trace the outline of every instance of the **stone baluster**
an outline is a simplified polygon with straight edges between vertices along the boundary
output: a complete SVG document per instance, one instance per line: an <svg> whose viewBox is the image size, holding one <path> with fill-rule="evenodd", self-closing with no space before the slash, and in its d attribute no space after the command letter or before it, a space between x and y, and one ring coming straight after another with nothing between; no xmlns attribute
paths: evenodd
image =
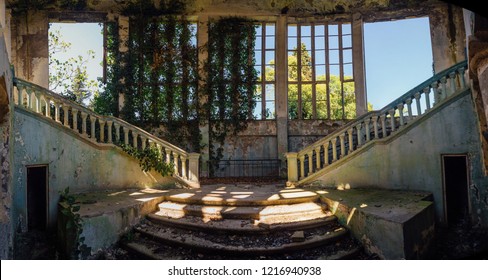
<svg viewBox="0 0 488 280"><path fill-rule="evenodd" d="M61 123L60 119L59 104L57 101L54 101L55 117L55 121L59 123Z"/></svg>
<svg viewBox="0 0 488 280"><path fill-rule="evenodd" d="M120 124L116 122L114 122L115 132L115 140L118 145L120 142Z"/></svg>
<svg viewBox="0 0 488 280"><path fill-rule="evenodd" d="M174 165L174 174L178 176L180 176L179 169L179 155L177 153L173 153L174 157L173 155Z"/></svg>
<svg viewBox="0 0 488 280"><path fill-rule="evenodd" d="M326 167L329 163L329 155L328 151L329 145L329 141L327 141L324 145L324 167Z"/></svg>
<svg viewBox="0 0 488 280"><path fill-rule="evenodd" d="M78 110L74 108L72 108L72 115L73 125L72 129L76 131L78 133L79 133L78 126Z"/></svg>
<svg viewBox="0 0 488 280"><path fill-rule="evenodd" d="M412 101L412 99L411 98L407 98L409 99L405 99L407 100L405 101L407 105L408 117L407 121L411 121L413 120L412 105L411 107Z"/></svg>
<svg viewBox="0 0 488 280"><path fill-rule="evenodd" d="M41 96L40 92L36 91L34 91L34 93L36 101L34 105L35 109L34 111L37 113L42 113L41 108Z"/></svg>
<svg viewBox="0 0 488 280"><path fill-rule="evenodd" d="M432 83L431 86L433 90L434 98L434 105L432 106L436 106L440 100L439 91L439 86L437 81L436 81Z"/></svg>
<svg viewBox="0 0 488 280"><path fill-rule="evenodd" d="M405 124L403 111L404 107L404 104L402 103L398 104L397 106L399 113L400 127L403 127Z"/></svg>
<svg viewBox="0 0 488 280"><path fill-rule="evenodd" d="M21 85L17 85L17 103L15 103L19 106L24 106L23 97L23 93L24 87Z"/></svg>
<svg viewBox="0 0 488 280"><path fill-rule="evenodd" d="M333 162L337 161L338 157L337 156L337 137L335 137L331 139L332 145L332 162Z"/></svg>
<svg viewBox="0 0 488 280"><path fill-rule="evenodd" d="M426 107L427 109L425 110L429 111L431 109L430 98L430 87L425 87L423 90L424 94L425 92Z"/></svg>
<svg viewBox="0 0 488 280"><path fill-rule="evenodd" d="M100 133L100 143L105 143L105 123L107 123L103 120L99 119Z"/></svg>
<svg viewBox="0 0 488 280"><path fill-rule="evenodd" d="M366 142L369 142L371 140L370 133L370 125L371 119L368 117L367 117L364 122L366 137Z"/></svg>
<svg viewBox="0 0 488 280"><path fill-rule="evenodd" d="M124 144L128 146L129 144L129 129L127 127L123 127L124 137Z"/></svg>
<svg viewBox="0 0 488 280"><path fill-rule="evenodd" d="M441 83L441 89L442 89L439 101L440 101L444 100L447 96L448 95L447 92L447 78L444 76L440 79Z"/></svg>
<svg viewBox="0 0 488 280"><path fill-rule="evenodd" d="M34 95L32 89L33 88L27 87L26 86L27 100L27 104L26 108L32 110L34 110L33 105L33 101Z"/></svg>
<svg viewBox="0 0 488 280"><path fill-rule="evenodd" d="M83 136L87 136L87 129L86 125L87 115L88 117L87 113L82 111L81 113L82 123L82 134Z"/></svg>
<svg viewBox="0 0 488 280"><path fill-rule="evenodd" d="M394 132L396 130L395 125L396 125L395 120L395 109L393 108L388 111L388 112L390 116L390 122L391 128L391 132Z"/></svg>
<svg viewBox="0 0 488 280"><path fill-rule="evenodd" d="M106 122L107 124L107 130L108 134L107 138L108 136L107 143L108 143L112 144L113 142L112 135L112 131L113 121L110 121L110 120Z"/></svg>
<svg viewBox="0 0 488 280"><path fill-rule="evenodd" d="M89 117L90 121L91 137L92 141L95 141L96 143L96 135L95 126L96 118L94 116L90 115Z"/></svg>
<svg viewBox="0 0 488 280"><path fill-rule="evenodd" d="M423 115L422 114L420 100L421 95L420 94L419 92L418 92L414 94L415 102L416 100L417 116Z"/></svg>
<svg viewBox="0 0 488 280"><path fill-rule="evenodd" d="M308 174L307 176L312 173L313 173L313 150L312 150L307 154L308 158L308 168L309 166Z"/></svg>
<svg viewBox="0 0 488 280"><path fill-rule="evenodd" d="M322 169L321 168L321 159L320 155L321 147L320 145L315 148L316 160L316 170Z"/></svg>
<svg viewBox="0 0 488 280"><path fill-rule="evenodd" d="M345 133L341 133L339 136L340 144L340 154L339 158L341 158L345 157Z"/></svg>
<svg viewBox="0 0 488 280"><path fill-rule="evenodd" d="M188 179L187 174L186 164L187 158L183 156L181 158L181 172L182 172L181 176L185 179L187 179L187 177Z"/></svg>
<svg viewBox="0 0 488 280"><path fill-rule="evenodd" d="M51 100L50 98L46 96L45 100L46 104L46 106L45 117L50 118L51 118L51 108L50 103L51 105Z"/></svg>
<svg viewBox="0 0 488 280"><path fill-rule="evenodd" d="M170 151L166 148L165 149L166 159L166 163L169 164L170 164L171 160L171 155Z"/></svg>
<svg viewBox="0 0 488 280"><path fill-rule="evenodd" d="M304 178L305 176L305 165L304 161L305 157L304 155L300 155L299 157L300 165L300 178Z"/></svg>
<svg viewBox="0 0 488 280"><path fill-rule="evenodd" d="M380 117L382 132L382 138L388 137L387 136L387 129L385 119L386 121L386 116L385 114L381 114Z"/></svg>
<svg viewBox="0 0 488 280"><path fill-rule="evenodd" d="M64 104L63 103L62 107L64 115L63 125L66 127L69 127L69 106Z"/></svg>
<svg viewBox="0 0 488 280"><path fill-rule="evenodd" d="M141 149L144 150L146 149L146 138L141 135Z"/></svg>
<svg viewBox="0 0 488 280"><path fill-rule="evenodd" d="M348 142L349 149L348 154L349 154L353 151L354 151L353 134L353 129L352 127L347 130L348 136L348 140L349 144Z"/></svg>
<svg viewBox="0 0 488 280"><path fill-rule="evenodd" d="M136 149L138 149L138 134L133 131L132 130L133 146Z"/></svg>
<svg viewBox="0 0 488 280"><path fill-rule="evenodd" d="M466 88L465 75L465 69L466 68L462 67L457 70L459 75L461 89L465 89Z"/></svg>
<svg viewBox="0 0 488 280"><path fill-rule="evenodd" d="M451 72L450 74L449 72L450 85L451 89L451 93L450 95L454 94L456 91L456 79L455 81L456 76L456 72Z"/></svg>
<svg viewBox="0 0 488 280"><path fill-rule="evenodd" d="M373 127L374 131L374 135L375 139L379 139L379 135L378 122L378 116L376 115L372 115Z"/></svg>
<svg viewBox="0 0 488 280"><path fill-rule="evenodd" d="M363 144L363 134L361 128L361 123L360 123L356 125L357 138L358 144L358 148L362 146Z"/></svg>

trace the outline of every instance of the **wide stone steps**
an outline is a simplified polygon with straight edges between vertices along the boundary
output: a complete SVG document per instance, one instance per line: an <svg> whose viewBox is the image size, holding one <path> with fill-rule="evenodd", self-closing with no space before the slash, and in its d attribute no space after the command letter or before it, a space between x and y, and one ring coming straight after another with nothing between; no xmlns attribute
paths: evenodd
<svg viewBox="0 0 488 280"><path fill-rule="evenodd" d="M168 194L163 202L158 205L158 211L148 215L146 220L136 227L124 246L128 250L142 258L153 259L173 259L177 258L190 259L198 258L209 259L241 259L266 258L270 259L291 258L300 259L343 258L359 252L360 247L355 240L350 237L348 231L338 223L336 217L331 214L316 192L302 189L284 189L280 186L251 187L253 186L208 186L198 190L183 190Z"/></svg>

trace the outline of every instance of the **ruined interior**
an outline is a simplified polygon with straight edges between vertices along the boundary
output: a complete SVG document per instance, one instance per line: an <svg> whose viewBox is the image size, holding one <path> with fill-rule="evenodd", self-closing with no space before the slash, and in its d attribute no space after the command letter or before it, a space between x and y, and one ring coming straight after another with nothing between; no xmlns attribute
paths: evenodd
<svg viewBox="0 0 488 280"><path fill-rule="evenodd" d="M108 258L123 259L234 259L386 259L487 258L488 215L488 78L488 20L457 1L329 0L264 1L212 0L105 0L7 0L0 4L0 149L1 165L0 259ZM369 23L422 17L429 17L434 76L409 91L392 93L396 99L383 108L368 109L365 66L364 25ZM100 94L103 106L91 108L49 90L49 25L58 22L97 23L103 24L105 92ZM33 252L26 249L34 243L44 244ZM461 243L459 251L451 250L452 242Z"/></svg>

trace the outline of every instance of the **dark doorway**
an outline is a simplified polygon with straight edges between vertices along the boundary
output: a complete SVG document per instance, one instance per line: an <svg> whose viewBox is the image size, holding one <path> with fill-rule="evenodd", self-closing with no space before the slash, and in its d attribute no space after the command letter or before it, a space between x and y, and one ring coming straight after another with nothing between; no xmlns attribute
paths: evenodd
<svg viewBox="0 0 488 280"><path fill-rule="evenodd" d="M42 166L37 166L27 167L27 201L28 229L29 231L34 230L46 230L47 224L47 214L48 210L47 205L48 196L47 195L48 186L47 179L47 172L48 170L46 165Z"/></svg>
<svg viewBox="0 0 488 280"><path fill-rule="evenodd" d="M448 225L452 225L457 224L467 217L469 210L468 189L469 185L468 168L468 160L466 155L443 155L444 190L445 194L446 214Z"/></svg>

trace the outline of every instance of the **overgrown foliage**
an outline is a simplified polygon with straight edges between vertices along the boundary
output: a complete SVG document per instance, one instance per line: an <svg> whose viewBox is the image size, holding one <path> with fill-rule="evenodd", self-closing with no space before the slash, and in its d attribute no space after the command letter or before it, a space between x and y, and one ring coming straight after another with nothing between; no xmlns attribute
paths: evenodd
<svg viewBox="0 0 488 280"><path fill-rule="evenodd" d="M83 221L79 213L80 207L76 202L75 197L69 192L69 187L60 193L59 208L62 216L58 219L61 225L58 225L58 239L64 243L57 246L62 258L73 259L77 259L85 257L89 254L89 248L84 243L84 237L81 237Z"/></svg>
<svg viewBox="0 0 488 280"><path fill-rule="evenodd" d="M122 149L131 156L132 156L138 159L142 170L146 172L153 170L159 173L163 176L167 176L172 175L175 166L171 163L166 163L161 153L157 148L153 147L147 147L142 150L137 149L129 145L122 144Z"/></svg>
<svg viewBox="0 0 488 280"><path fill-rule="evenodd" d="M254 67L254 52L255 30L253 22L243 18L225 18L209 23L209 43L204 47L208 52L208 60L203 66L206 77L199 77L198 60L198 49L196 43L196 25L171 15L157 16L147 13L149 5L142 0L139 6L135 5L127 12L130 16L130 30L127 45L128 52L119 52L120 41L117 23L107 24L107 66L106 70L107 84L105 91L95 97L94 108L100 114L119 116L132 123L150 130L161 129L161 136L171 142L192 151L200 152L201 147L200 125L209 125L211 159L222 159L223 144L228 134L236 134L246 128L247 122L251 117L255 104L253 99L257 77ZM124 95L124 107L119 112L118 103L120 92Z"/></svg>
<svg viewBox="0 0 488 280"><path fill-rule="evenodd" d="M89 61L95 58L95 54L93 50L88 50L86 56L79 55L75 57L68 58L67 60L60 60L57 55L59 53L66 53L71 47L71 43L64 41L60 33L60 29L55 29L49 31L49 86L50 90L61 94L83 105L88 105L88 101L92 95L98 95L100 90L99 86L99 82L89 77L88 72L87 65Z"/></svg>
<svg viewBox="0 0 488 280"><path fill-rule="evenodd" d="M208 59L204 67L206 75L205 86L202 93L206 102L204 106L206 117L209 122L209 140L210 160L220 160L223 156L223 148L225 140L229 134L235 135L246 128L255 106L254 94L256 89L257 75L255 68L254 47L256 34L254 22L243 18L232 17L230 18L222 18L217 21L209 22L208 30L209 36L207 48L208 54Z"/></svg>

